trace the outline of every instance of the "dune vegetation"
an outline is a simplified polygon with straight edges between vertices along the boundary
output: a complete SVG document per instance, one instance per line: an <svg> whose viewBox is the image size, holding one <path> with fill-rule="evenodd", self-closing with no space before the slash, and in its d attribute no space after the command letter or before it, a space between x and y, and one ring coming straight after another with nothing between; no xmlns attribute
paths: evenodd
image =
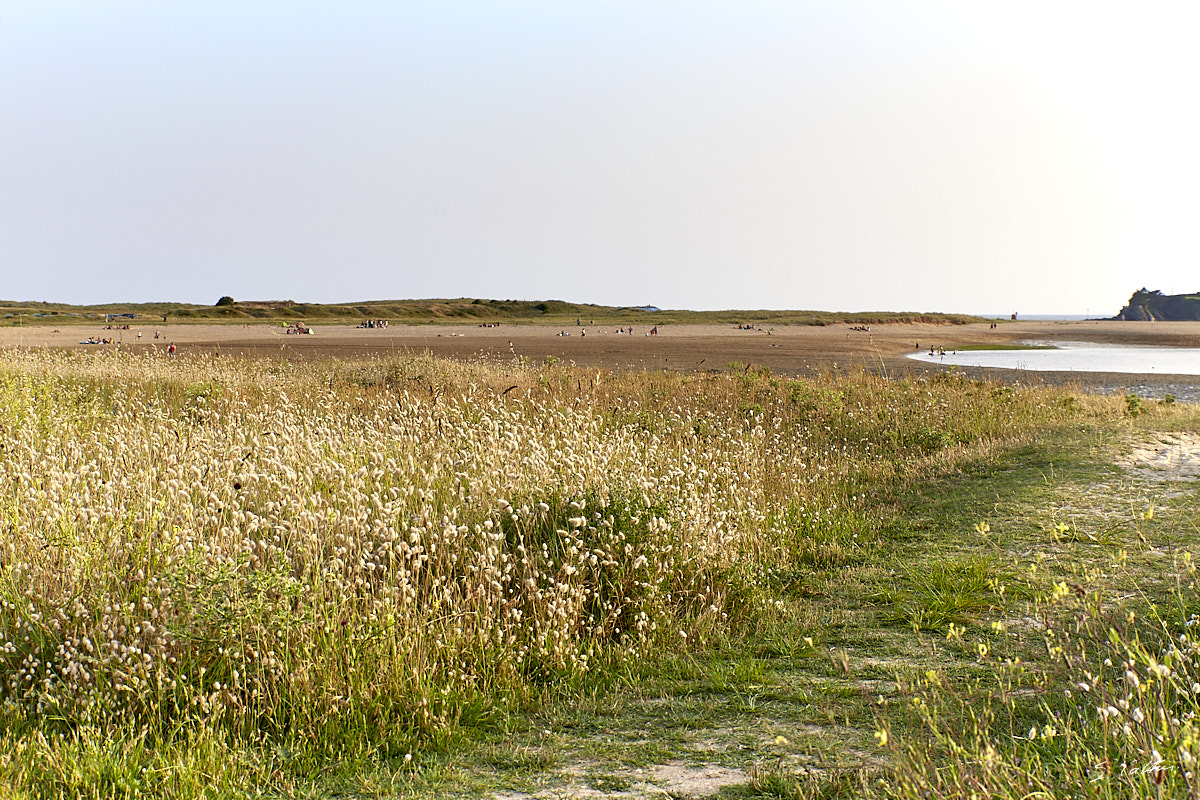
<svg viewBox="0 0 1200 800"><path fill-rule="evenodd" d="M142 322L272 323L301 321L311 323L358 322L363 319L386 319L393 323L418 324L502 322L508 324L570 324L579 319L603 325L720 324L746 323L788 325L803 325L909 323L958 324L983 321L978 317L963 314L871 311L839 312L796 310L744 310L702 311L659 309L648 306L609 306L553 300L506 300L475 298L384 300L329 304L283 301L239 301L225 295L212 306L180 303L126 303L82 306L47 302L17 302L0 300L0 326L39 324L65 325L93 323L111 316L119 321Z"/></svg>
<svg viewBox="0 0 1200 800"><path fill-rule="evenodd" d="M1050 797L1196 796L1200 697L1194 576L1195 490L1185 483L1134 502L1113 460L1146 430L1197 430L1195 407L1000 386L948 374L929 380L887 380L864 372L791 380L748 368L726 374L614 373L549 364L452 362L419 357L309 362L8 350L0 365L0 788L9 797L443 795L533 792L571 775L597 790L636 791L639 771L664 762L719 763L736 775L722 790L729 796Z"/></svg>

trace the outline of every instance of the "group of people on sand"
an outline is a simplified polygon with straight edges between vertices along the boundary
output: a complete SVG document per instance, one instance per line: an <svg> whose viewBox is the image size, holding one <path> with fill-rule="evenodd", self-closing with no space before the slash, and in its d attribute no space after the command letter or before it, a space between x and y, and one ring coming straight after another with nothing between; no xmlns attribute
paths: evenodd
<svg viewBox="0 0 1200 800"><path fill-rule="evenodd" d="M110 337L103 337L91 336L86 339L80 340L79 344L86 345L103 345L120 344L117 340ZM167 349L168 354L173 355L176 353L176 345L172 342ZM156 330L154 339L161 338ZM138 338L141 339L141 334L139 331Z"/></svg>
<svg viewBox="0 0 1200 800"><path fill-rule="evenodd" d="M616 329L615 333L623 335L633 335L634 331L633 327L623 328ZM658 326L653 326L645 335L648 336L658 336ZM572 334L565 329L561 329L555 336L566 337ZM579 334L581 338L586 336L586 329L582 329ZM599 333L604 334L603 330Z"/></svg>
<svg viewBox="0 0 1200 800"><path fill-rule="evenodd" d="M756 330L756 327L754 324L737 324L737 330L752 331ZM762 329L757 329L758 330Z"/></svg>
<svg viewBox="0 0 1200 800"><path fill-rule="evenodd" d="M486 323L480 323L478 327L485 328L497 328L501 326L501 323L497 322L490 322Z"/></svg>
<svg viewBox="0 0 1200 800"><path fill-rule="evenodd" d="M388 327L388 320L384 319L365 319L356 327L365 329L386 328Z"/></svg>
<svg viewBox="0 0 1200 800"><path fill-rule="evenodd" d="M122 331L131 329L127 323L123 325L106 325L103 330L117 330Z"/></svg>
<svg viewBox="0 0 1200 800"><path fill-rule="evenodd" d="M616 334L627 335L633 335L634 331L633 327L624 328L623 327L616 330ZM654 326L644 335L649 336L658 336L658 330L657 326ZM570 336L571 334L564 329L556 336ZM586 337L586 329L580 331L580 337ZM602 335L605 331L601 331Z"/></svg>

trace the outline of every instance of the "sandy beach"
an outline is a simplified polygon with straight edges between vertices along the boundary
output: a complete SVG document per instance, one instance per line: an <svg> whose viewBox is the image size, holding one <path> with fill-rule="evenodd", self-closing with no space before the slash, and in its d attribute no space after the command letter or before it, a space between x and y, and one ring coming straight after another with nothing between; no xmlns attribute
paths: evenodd
<svg viewBox="0 0 1200 800"><path fill-rule="evenodd" d="M0 347L64 348L94 351L115 348L136 352L167 349L173 343L181 356L194 352L295 359L426 353L455 358L505 360L522 357L539 363L551 355L564 363L613 369L704 371L729 369L731 364L752 365L785 375L804 375L827 370L861 368L893 374L935 373L944 368L912 361L907 355L930 347L952 349L975 345L1070 341L1200 348L1200 322L1034 321L1003 322L993 329L987 322L965 325L887 324L856 331L851 325L758 327L743 331L732 325L667 325L650 336L651 325L634 326L633 333L622 333L614 326L554 326L523 324L482 327L475 325L394 325L380 329L364 329L344 324L316 325L314 335L288 335L280 325L131 324L128 330L106 329L104 325L34 326L0 328ZM1181 398L1199 396L1196 376L1151 376L960 369L963 373L998 379L1050 384L1077 383L1115 391L1128 387L1162 387ZM112 344L83 344L90 337L112 339Z"/></svg>

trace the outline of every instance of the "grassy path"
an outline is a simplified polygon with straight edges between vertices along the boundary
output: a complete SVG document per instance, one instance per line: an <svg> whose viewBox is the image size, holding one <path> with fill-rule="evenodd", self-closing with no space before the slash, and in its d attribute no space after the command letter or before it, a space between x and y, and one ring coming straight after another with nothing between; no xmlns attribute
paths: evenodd
<svg viewBox="0 0 1200 800"><path fill-rule="evenodd" d="M512 718L450 756L432 757L397 783L379 778L364 789L432 796L559 797L787 797L856 796L886 756L876 734L883 719L896 736L916 728L895 680L936 670L946 681L965 684L994 670L971 642L982 637L1009 651L1037 659L1040 636L1027 615L1036 597L1064 577L1077 581L1088 569L1126 554L1125 569L1112 577L1107 590L1168 602L1172 586L1154 582L1163 575L1162 560L1195 541L1198 484L1134 471L1121 464L1133 440L1147 434L1105 438L1092 429L1019 448L901 498L881 542L860 563L804 575L778 589L792 607L775 626L746 641L729 642L710 656L650 664L628 674L619 686L591 687L529 718ZM991 623L1005 625L998 636Z"/></svg>

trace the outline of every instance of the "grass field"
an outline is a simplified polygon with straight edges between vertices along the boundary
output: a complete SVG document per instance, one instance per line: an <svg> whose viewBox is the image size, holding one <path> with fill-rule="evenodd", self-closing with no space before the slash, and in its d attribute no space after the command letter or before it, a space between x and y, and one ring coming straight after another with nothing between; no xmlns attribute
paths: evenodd
<svg viewBox="0 0 1200 800"><path fill-rule="evenodd" d="M667 791L677 796L1081 797L1194 796L1200 671L1194 660L1196 486L1184 472L1134 471L1121 463L1135 446L1167 433L1190 438L1200 427L1197 407L1000 386L955 376L889 381L863 372L787 380L749 367L728 374L618 373L556 365L463 363L416 357L310 362L13 350L0 363L0 520L0 795L17 797L576 796Z"/></svg>

